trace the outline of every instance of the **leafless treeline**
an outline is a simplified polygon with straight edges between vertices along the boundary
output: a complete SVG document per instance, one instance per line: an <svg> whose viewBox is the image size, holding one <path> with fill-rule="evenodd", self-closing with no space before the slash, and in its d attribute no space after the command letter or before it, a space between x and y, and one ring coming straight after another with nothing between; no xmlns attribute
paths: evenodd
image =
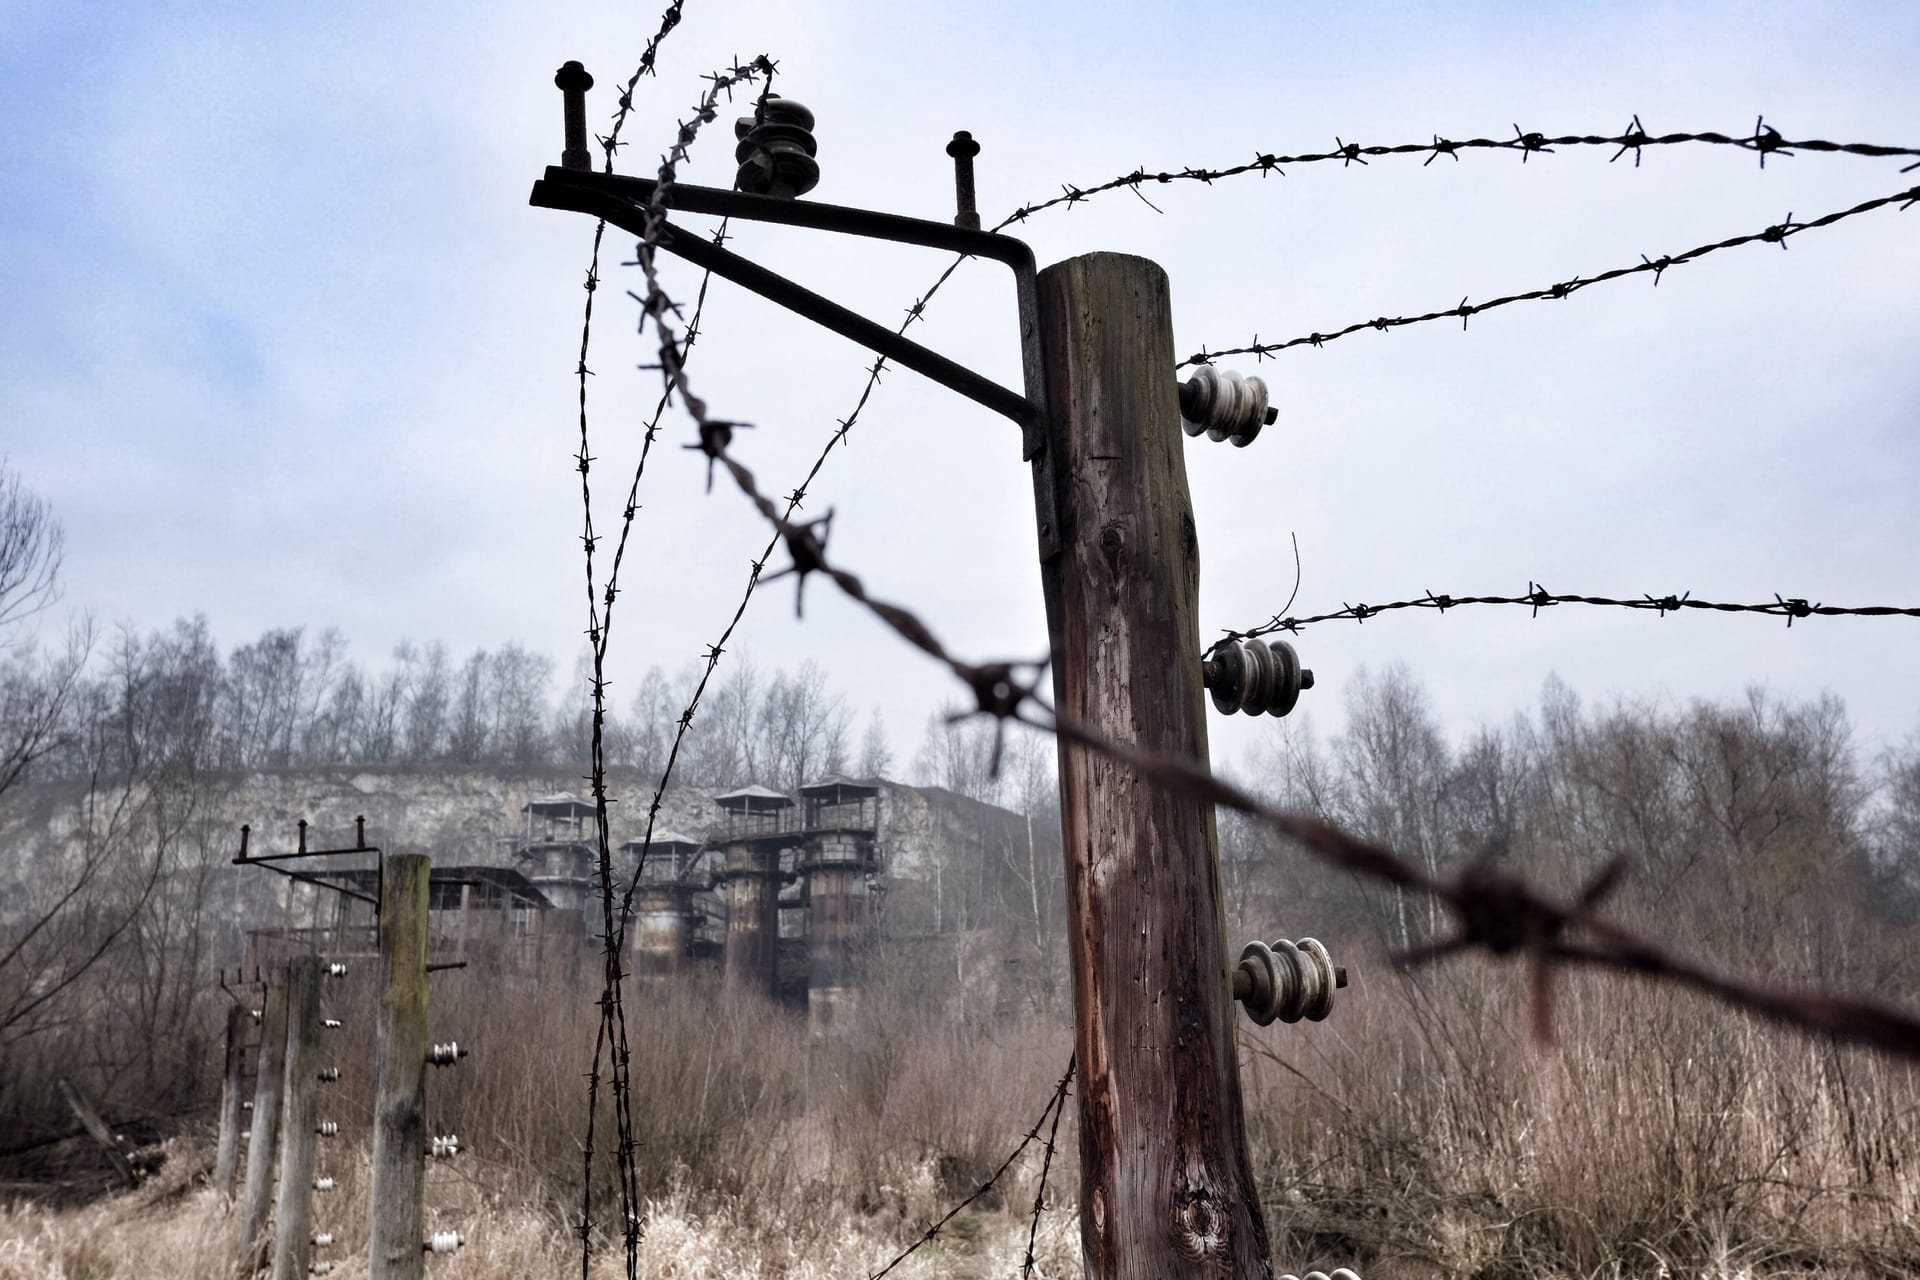
<svg viewBox="0 0 1920 1280"><path fill-rule="evenodd" d="M1346 729L1323 744L1306 724L1294 724L1254 764L1252 781L1285 807L1319 816L1422 862L1430 872L1482 856L1513 860L1536 882L1578 884L1618 857L1629 867L1629 881L1615 901L1651 929L1713 951L1747 972L1778 962L1842 986L1865 982L1882 994L1910 991L1900 944L1871 957L1868 931L1920 922L1920 735L1877 754L1858 746L1840 700L1830 695L1795 703L1758 688L1730 704L1621 701L1586 708L1564 684L1549 680L1536 713L1480 728L1453 746L1442 733L1422 687L1404 668L1393 668L1349 684ZM1398 948L1434 936L1436 907L1305 870L1259 829L1230 818L1224 828L1230 900L1289 928L1374 932Z"/></svg>
<svg viewBox="0 0 1920 1280"><path fill-rule="evenodd" d="M135 776L165 762L213 771L347 764L562 765L586 761L590 730L584 670L557 689L553 659L512 642L455 658L446 643L401 644L383 666L370 668L348 656L347 640L335 629L275 628L222 654L203 615L146 634L123 628L104 638L77 632L59 653L26 648L0 674L0 709L9 727L33 722L32 749L11 753L22 781ZM768 673L744 660L710 691L680 757L676 778L691 785L765 784L790 787L829 772L883 773L892 761L886 735L876 719L856 745L848 705L815 663ZM649 670L624 713L611 716L606 732L609 764L659 771L696 672L690 663L680 674Z"/></svg>

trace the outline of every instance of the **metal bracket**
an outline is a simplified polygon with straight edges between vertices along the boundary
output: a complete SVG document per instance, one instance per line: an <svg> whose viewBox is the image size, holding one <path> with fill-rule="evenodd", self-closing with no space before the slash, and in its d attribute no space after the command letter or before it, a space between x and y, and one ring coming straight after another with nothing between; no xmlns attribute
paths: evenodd
<svg viewBox="0 0 1920 1280"><path fill-rule="evenodd" d="M533 185L531 206L587 213L612 224L816 322L1007 417L1023 428L1023 459L1033 463L1040 502L1038 528L1042 562L1060 554L1060 535L1050 457L1044 449L1047 396L1037 317L1037 270L1031 248L1013 237L888 213L673 183L662 206L684 212L782 224L940 249L1001 262L1014 273L1025 387L1023 396L825 297L660 218L651 205L659 184L649 179L552 167Z"/></svg>

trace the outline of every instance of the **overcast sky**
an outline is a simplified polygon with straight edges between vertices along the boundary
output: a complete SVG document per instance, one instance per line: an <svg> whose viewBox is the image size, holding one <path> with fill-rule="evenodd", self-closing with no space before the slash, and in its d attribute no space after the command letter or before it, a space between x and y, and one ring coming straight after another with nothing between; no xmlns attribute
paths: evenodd
<svg viewBox="0 0 1920 1280"><path fill-rule="evenodd" d="M579 57L599 79L589 116L601 128L658 15L642 5L0 5L0 448L67 527L67 603L145 627L202 609L229 645L281 624L338 625L371 663L404 638L534 645L569 670L584 624L573 376L590 221L526 207L529 186L562 146L555 67ZM1840 604L1920 604L1920 214L1887 211L1769 245L1475 319L1357 336L1264 362L1281 418L1250 450L1187 444L1204 567L1202 635L1266 619L1292 589L1291 533L1305 565L1296 614L1422 594L1681 592L1741 602L1795 594ZM823 200L950 218L950 132L974 131L984 215L1132 170L1231 165L1263 152L1538 131L1749 130L1760 112L1787 135L1920 146L1920 7L1883 4L1501 5L748 4L691 0L628 124L624 171L647 174L712 67L766 50L780 61L779 89L817 111ZM1043 214L1020 228L1043 264L1095 249L1144 254L1169 270L1180 351L1282 337L1534 287L1840 208L1914 184L1895 161L1809 155L1767 163L1726 147L1657 149L1636 169L1600 150L1296 167L1284 177L1150 188ZM1842 694L1869 747L1920 726L1920 621L1655 615L1573 608L1405 614L1311 628L1297 642L1321 685L1306 698L1321 729L1338 728L1341 690L1359 668L1408 663L1455 733L1532 704L1550 672L1587 697L1724 698L1760 681L1787 695ZM882 595L912 605L969 658L1044 652L1029 480L1011 424L898 370L823 472L808 510L834 509L832 552ZM685 419L674 419L650 467L615 639L616 702L650 663L676 667L700 654L731 610L766 527L723 485L708 497ZM738 450L775 491L791 487L858 392L870 356L751 295L716 283L690 373L720 414L757 423ZM880 707L903 756L949 681L816 583L800 623L784 585L757 597L742 634L763 667L818 659L861 712ZM893 321L945 263L936 252L742 226L732 247L880 319ZM612 528L655 375L636 371L629 238L614 233L591 365L600 529ZM972 265L934 302L917 337L1011 385L1019 381L1012 293L1003 269ZM732 110L699 143L687 180L730 184ZM1240 754L1274 723L1214 720L1216 748ZM675 263L669 287L690 299L698 274Z"/></svg>

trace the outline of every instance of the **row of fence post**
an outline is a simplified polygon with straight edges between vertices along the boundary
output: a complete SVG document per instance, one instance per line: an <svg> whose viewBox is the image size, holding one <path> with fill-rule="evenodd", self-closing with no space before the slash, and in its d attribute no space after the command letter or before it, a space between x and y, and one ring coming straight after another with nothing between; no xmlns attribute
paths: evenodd
<svg viewBox="0 0 1920 1280"><path fill-rule="evenodd" d="M223 1194L232 1194L239 1163L239 1131L246 1111L251 1110L244 1184L240 1202L239 1260L243 1274L252 1275L271 1265L272 1280L299 1280L318 1268L311 1262L316 1141L320 1128L317 1085L339 1074L320 1065L322 1027L340 1025L321 1016L320 987L328 962L312 954L297 957L280 973L270 975L260 1011L236 1005L229 1010L214 1185ZM429 858L419 855L386 855L378 918L380 1006L377 1022L377 1081L369 1204L369 1273L373 1280L421 1280L426 1252L441 1252L440 1236L458 1241L458 1233L438 1233L431 1243L424 1235L425 1164L429 1151L424 1114L425 1074L429 1056L427 971ZM251 1103L244 1096L249 1026L259 1024Z"/></svg>

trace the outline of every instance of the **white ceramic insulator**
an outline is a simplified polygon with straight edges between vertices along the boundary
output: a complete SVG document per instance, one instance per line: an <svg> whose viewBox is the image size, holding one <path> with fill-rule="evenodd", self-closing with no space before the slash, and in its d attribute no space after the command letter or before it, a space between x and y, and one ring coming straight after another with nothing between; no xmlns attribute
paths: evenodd
<svg viewBox="0 0 1920 1280"><path fill-rule="evenodd" d="M319 1070L317 1077L321 1082L337 1082L341 1077L340 1069L336 1067L326 1067Z"/></svg>
<svg viewBox="0 0 1920 1280"><path fill-rule="evenodd" d="M430 1047L427 1059L430 1065L441 1066L455 1065L465 1053L456 1042L451 1041L444 1043L434 1043Z"/></svg>
<svg viewBox="0 0 1920 1280"><path fill-rule="evenodd" d="M433 1136L428 1152L429 1156L440 1159L451 1159L459 1155L459 1144L457 1135Z"/></svg>
<svg viewBox="0 0 1920 1280"><path fill-rule="evenodd" d="M452 1253L464 1244L464 1238L458 1231L436 1231L425 1241L425 1251L437 1254L445 1254Z"/></svg>
<svg viewBox="0 0 1920 1280"><path fill-rule="evenodd" d="M330 1247L334 1242L334 1235L330 1232L322 1232L312 1236L312 1244L316 1247Z"/></svg>
<svg viewBox="0 0 1920 1280"><path fill-rule="evenodd" d="M255 1104L250 1100L244 1100L241 1105L243 1110L252 1110Z"/></svg>
<svg viewBox="0 0 1920 1280"><path fill-rule="evenodd" d="M257 1023L261 1021L263 1012L259 1009L249 1009L249 1015L252 1020Z"/></svg>
<svg viewBox="0 0 1920 1280"><path fill-rule="evenodd" d="M335 1264L330 1261L315 1261L310 1266L310 1272L313 1274L318 1274L322 1275L330 1273L334 1268Z"/></svg>
<svg viewBox="0 0 1920 1280"><path fill-rule="evenodd" d="M327 967L325 972L328 977L338 978L346 976L348 972L348 966L342 963L330 963Z"/></svg>
<svg viewBox="0 0 1920 1280"><path fill-rule="evenodd" d="M330 1176L322 1176L314 1180L313 1185L313 1189L317 1191L330 1191L335 1189L335 1180Z"/></svg>
<svg viewBox="0 0 1920 1280"><path fill-rule="evenodd" d="M316 1132L319 1136L328 1137L337 1136L339 1131L338 1121L324 1120L317 1123Z"/></svg>
<svg viewBox="0 0 1920 1280"><path fill-rule="evenodd" d="M338 1019L326 1018L321 1020L323 1028L331 1030L341 1028L342 1022Z"/></svg>
<svg viewBox="0 0 1920 1280"><path fill-rule="evenodd" d="M1229 440L1241 447L1251 443L1265 423L1269 406L1269 393L1263 379L1205 365L1196 369L1182 389L1183 429L1192 437L1204 431L1210 440L1217 442Z"/></svg>

